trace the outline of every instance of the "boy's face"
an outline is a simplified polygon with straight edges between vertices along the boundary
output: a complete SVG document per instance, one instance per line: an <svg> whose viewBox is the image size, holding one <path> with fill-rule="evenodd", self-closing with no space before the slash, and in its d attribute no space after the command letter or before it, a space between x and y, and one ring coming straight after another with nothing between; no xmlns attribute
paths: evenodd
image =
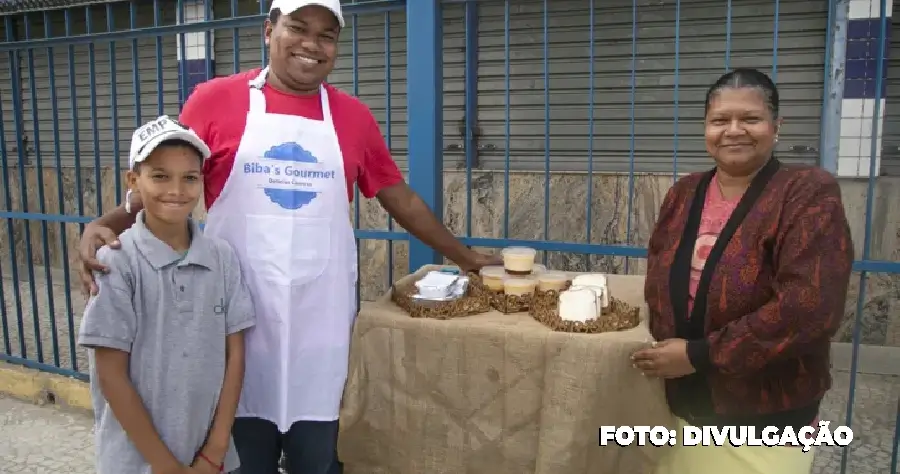
<svg viewBox="0 0 900 474"><path fill-rule="evenodd" d="M138 166L137 170L128 172L127 179L130 189L139 192L145 211L156 219L172 224L183 223L196 206L202 192L201 171L201 157L195 149L188 145L160 145Z"/></svg>

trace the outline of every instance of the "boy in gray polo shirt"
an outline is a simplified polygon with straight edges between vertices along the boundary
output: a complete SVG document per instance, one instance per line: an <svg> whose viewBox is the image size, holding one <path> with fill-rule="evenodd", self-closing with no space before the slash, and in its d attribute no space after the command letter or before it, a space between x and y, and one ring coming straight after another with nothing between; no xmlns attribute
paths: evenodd
<svg viewBox="0 0 900 474"><path fill-rule="evenodd" d="M243 331L254 325L253 307L234 250L224 241L204 236L190 215L201 195L201 165L211 151L194 132L163 115L140 128L133 134L127 179L130 191L140 193L144 206L132 228L120 235L121 251L101 248L97 256L111 271L95 275L100 290L87 304L77 342L90 349L91 385L95 417L97 473L102 474L172 474L233 472L240 466L231 438L231 429L240 395L244 373Z"/></svg>

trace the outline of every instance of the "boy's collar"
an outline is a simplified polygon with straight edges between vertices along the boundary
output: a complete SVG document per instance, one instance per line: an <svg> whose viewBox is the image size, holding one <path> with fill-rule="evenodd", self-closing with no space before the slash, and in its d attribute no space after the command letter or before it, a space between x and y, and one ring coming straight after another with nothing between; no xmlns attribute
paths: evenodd
<svg viewBox="0 0 900 474"><path fill-rule="evenodd" d="M193 219L189 220L191 227L192 236L191 243L186 255L181 255L154 235L146 226L144 222L145 211L141 210L136 217L135 223L132 228L136 237L135 241L138 249L153 267L157 270L177 262L180 267L193 264L202 266L208 269L213 269L215 265L215 260L209 240L204 238L198 224Z"/></svg>

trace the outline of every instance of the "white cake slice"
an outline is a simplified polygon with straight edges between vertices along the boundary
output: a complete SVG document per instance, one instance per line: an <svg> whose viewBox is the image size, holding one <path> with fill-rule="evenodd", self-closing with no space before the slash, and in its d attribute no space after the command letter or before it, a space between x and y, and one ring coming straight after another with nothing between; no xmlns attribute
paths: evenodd
<svg viewBox="0 0 900 474"><path fill-rule="evenodd" d="M568 290L561 292L559 298L559 313L562 320L571 321L586 322L597 318L598 314L598 297L596 292L592 288L586 287L573 287Z"/></svg>
<svg viewBox="0 0 900 474"><path fill-rule="evenodd" d="M604 309L609 307L609 292L606 275L600 274L585 274L576 276L572 282L572 286L581 286L593 289L597 295L597 305L599 309Z"/></svg>

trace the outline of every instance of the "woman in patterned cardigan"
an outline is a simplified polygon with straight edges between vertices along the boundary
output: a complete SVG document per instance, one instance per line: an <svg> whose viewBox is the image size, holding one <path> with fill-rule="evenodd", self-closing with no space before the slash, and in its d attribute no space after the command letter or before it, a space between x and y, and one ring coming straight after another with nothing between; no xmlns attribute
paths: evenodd
<svg viewBox="0 0 900 474"><path fill-rule="evenodd" d="M842 319L853 257L853 247L837 181L829 173L817 167L781 164L773 154L781 123L778 92L770 78L756 69L738 69L722 76L706 93L705 144L716 165L712 170L683 177L668 191L650 241L645 296L649 308L650 330L658 343L633 355L634 366L646 375L664 378L669 406L682 425L755 426L760 437L764 426L799 429L816 425L820 401L831 385L829 353L830 341ZM813 453L794 447L726 447L674 447L665 457L656 474L803 474L811 471Z"/></svg>

